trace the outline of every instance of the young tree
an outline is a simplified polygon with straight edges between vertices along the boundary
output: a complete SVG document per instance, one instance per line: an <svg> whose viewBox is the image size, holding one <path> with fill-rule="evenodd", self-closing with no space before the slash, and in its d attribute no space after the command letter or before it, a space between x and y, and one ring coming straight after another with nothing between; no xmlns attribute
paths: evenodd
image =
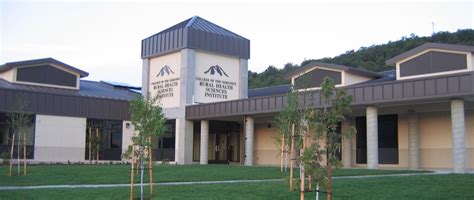
<svg viewBox="0 0 474 200"><path fill-rule="evenodd" d="M341 122L344 121L346 116L351 113L350 103L352 102L352 96L346 94L344 89L336 89L334 81L326 76L321 84L321 91L320 89L321 100L324 104L324 107L320 109L307 109L305 116L305 118L308 124L308 130L313 141L304 152L302 159L306 172L314 177L318 184L327 184L327 199L331 200L331 181L333 170L341 165L341 161L336 156L337 151L341 149L341 136L348 138L352 136L355 132L355 128L353 127L344 130L343 134L339 134L338 130Z"/></svg>
<svg viewBox="0 0 474 200"><path fill-rule="evenodd" d="M130 200L133 196L133 170L134 162L137 161L140 168L140 199L143 199L143 181L144 167L147 161L149 165L150 181L150 194L152 194L153 185L152 180L152 141L164 133L164 128L165 118L162 112L162 108L156 105L158 100L158 96L152 97L148 94L145 98L138 96L130 102L131 120L135 130L139 133L132 137L132 144L124 155L125 158L132 158L131 189Z"/></svg>
<svg viewBox="0 0 474 200"><path fill-rule="evenodd" d="M278 133L275 138L275 143L278 148L280 148L281 153L280 155L282 161L284 155L290 154L290 175L289 179L290 187L290 191L294 190L293 189L293 171L294 161L296 160L295 155L297 146L299 143L300 124L302 119L302 113L299 107L299 100L298 96L299 94L297 90L293 89L288 96L287 104L279 114L274 118L273 122L274 126L278 129ZM281 160L281 169L283 169L283 163ZM286 171L286 165L285 168Z"/></svg>
<svg viewBox="0 0 474 200"><path fill-rule="evenodd" d="M17 146L17 175L19 176L21 171L20 166L20 155L23 154L23 161L24 175L26 176L27 172L26 147L26 133L25 129L31 124L32 114L26 111L26 107L28 106L28 102L26 98L21 95L16 95L16 101L15 107L16 112L7 114L8 118L8 122L10 126L13 131L10 159L10 170L9 175L12 176L12 169L14 150L14 144L16 140ZM23 139L23 147L21 148L21 143L21 139ZM23 153L21 153L21 149L23 150Z"/></svg>

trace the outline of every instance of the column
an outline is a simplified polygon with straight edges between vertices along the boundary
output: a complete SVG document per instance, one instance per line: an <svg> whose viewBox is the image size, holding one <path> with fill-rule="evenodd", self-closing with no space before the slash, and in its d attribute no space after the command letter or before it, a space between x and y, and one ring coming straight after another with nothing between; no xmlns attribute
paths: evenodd
<svg viewBox="0 0 474 200"><path fill-rule="evenodd" d="M418 114L413 111L409 111L408 116L408 139L409 147L408 145L409 151L409 165L410 169L418 169L419 167L419 143L418 122Z"/></svg>
<svg viewBox="0 0 474 200"><path fill-rule="evenodd" d="M144 97L146 97L148 96L149 88L149 81L150 73L149 75L150 69L150 64L149 59L145 58L147 59L143 59L142 70L142 89L141 91Z"/></svg>
<svg viewBox="0 0 474 200"><path fill-rule="evenodd" d="M193 162L193 123L192 121L187 120L183 117L184 118L177 118L176 121L176 138L175 157L175 161L179 164L181 165L186 164L192 164Z"/></svg>
<svg viewBox="0 0 474 200"><path fill-rule="evenodd" d="M352 143L351 138L342 137L342 156L343 166L347 168L350 168L352 165ZM342 121L342 126L343 130L349 128L351 128L351 118L347 118L347 120L343 122Z"/></svg>
<svg viewBox="0 0 474 200"><path fill-rule="evenodd" d="M377 169L378 167L378 118L378 112L376 107L372 106L368 106L366 109L366 118L367 128L366 126L367 132L367 168L370 169Z"/></svg>
<svg viewBox="0 0 474 200"><path fill-rule="evenodd" d="M253 117L247 116L246 115L245 122L245 158L244 165L247 166L252 166L253 164L253 156L254 146L253 148L254 142L254 121Z"/></svg>
<svg viewBox="0 0 474 200"><path fill-rule="evenodd" d="M248 60L246 59L240 59L240 68L239 66L240 72L240 79L239 98L247 98L248 94Z"/></svg>
<svg viewBox="0 0 474 200"><path fill-rule="evenodd" d="M200 164L204 165L207 164L208 164L208 150L209 132L209 121L207 120L201 120L201 124L200 135L201 133L200 142Z"/></svg>
<svg viewBox="0 0 474 200"><path fill-rule="evenodd" d="M464 173L466 168L466 145L465 124L464 103L462 99L455 99L451 101L451 114L452 136L452 151L453 173Z"/></svg>

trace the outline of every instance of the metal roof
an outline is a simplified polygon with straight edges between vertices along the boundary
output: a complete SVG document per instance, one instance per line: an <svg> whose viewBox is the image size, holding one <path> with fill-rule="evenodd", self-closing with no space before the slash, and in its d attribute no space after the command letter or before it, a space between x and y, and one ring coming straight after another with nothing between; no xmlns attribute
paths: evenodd
<svg viewBox="0 0 474 200"><path fill-rule="evenodd" d="M250 98L254 97L267 96L281 94L285 94L290 92L291 90L291 85L289 84L285 84L287 85L283 85L268 87L252 89L251 88L248 92L248 97Z"/></svg>
<svg viewBox="0 0 474 200"><path fill-rule="evenodd" d="M340 70L342 71L346 71L350 73L359 75L367 77L371 77L376 78L382 77L384 76L380 74L375 72L368 71L361 69L358 68L341 65L328 63L316 62L311 62L303 66L298 68L293 71L287 75L286 74L285 79L290 79L296 76L298 76L310 69L316 67L321 67Z"/></svg>
<svg viewBox="0 0 474 200"><path fill-rule="evenodd" d="M48 87L41 86L37 86L22 84L11 83L5 80L0 78L0 89L5 89L23 91L27 91L43 93L52 94L59 94L61 95L72 96L89 97L105 99L125 100L127 101L133 99L137 93L133 92L126 88L118 87L114 87L110 85L104 83L92 81L82 80L80 82L80 90L65 89Z"/></svg>
<svg viewBox="0 0 474 200"><path fill-rule="evenodd" d="M429 49L437 49L448 50L466 52L474 52L474 46L458 45L451 44L435 43L426 43L422 45L403 53L390 59L386 60L386 65L393 66L398 62L416 54L426 50Z"/></svg>
<svg viewBox="0 0 474 200"><path fill-rule="evenodd" d="M28 60L24 61L10 62L0 66L0 72L6 71L13 68L21 66L35 65L42 64L53 64L64 68L80 75L81 78L86 77L89 75L88 73L79 69L59 61L53 58L43 58L41 59Z"/></svg>
<svg viewBox="0 0 474 200"><path fill-rule="evenodd" d="M142 47L141 58L149 58L177 51L186 48L202 50L214 52L246 59L250 59L250 41L247 39L235 33L202 18L198 16L194 16L194 17L187 19L160 32L142 40Z"/></svg>

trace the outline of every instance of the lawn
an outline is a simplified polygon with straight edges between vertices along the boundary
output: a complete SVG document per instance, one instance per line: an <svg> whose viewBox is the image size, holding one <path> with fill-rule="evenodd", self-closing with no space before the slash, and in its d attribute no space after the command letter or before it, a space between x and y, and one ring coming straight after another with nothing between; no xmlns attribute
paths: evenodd
<svg viewBox="0 0 474 200"><path fill-rule="evenodd" d="M333 182L333 199L339 199L452 199L474 199L474 193L473 187L474 183L474 175L427 175L396 177L373 178L361 179L335 179ZM175 186L159 186L155 187L155 195L152 199L274 199L299 199L299 192L289 192L286 183L282 182L254 183L244 183L197 185ZM129 196L129 187L123 187L121 188L99 189L54 189L6 191L0 191L0 199L113 199L127 199ZM314 199L314 193L307 193L305 199ZM134 196L138 197L138 190ZM325 199L324 194L321 199Z"/></svg>
<svg viewBox="0 0 474 200"><path fill-rule="evenodd" d="M28 176L12 176L8 176L8 166L4 165L0 167L0 186L16 186L39 185L72 184L99 184L130 183L130 165L30 165L28 168ZM237 165L156 165L154 168L154 182L173 182L196 181L233 180L281 179L288 173L280 172L280 167L261 167L263 166L248 167ZM357 169L339 169L335 171L335 176L373 175L386 174L412 173L421 171L395 170L379 170ZM296 168L295 174L296 176L298 171ZM138 178L134 180L138 181Z"/></svg>

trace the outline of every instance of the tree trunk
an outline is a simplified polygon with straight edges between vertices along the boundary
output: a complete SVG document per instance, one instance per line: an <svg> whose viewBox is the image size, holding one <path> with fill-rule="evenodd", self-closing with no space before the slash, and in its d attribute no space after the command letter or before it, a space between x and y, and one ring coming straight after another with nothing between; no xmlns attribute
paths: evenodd
<svg viewBox="0 0 474 200"><path fill-rule="evenodd" d="M97 144L96 147L96 161L99 161L99 154L100 144L99 140L100 142L99 135L99 131L97 127L96 129Z"/></svg>
<svg viewBox="0 0 474 200"><path fill-rule="evenodd" d="M135 147L136 146L132 145L132 150L131 167L131 175L130 192L130 200L134 199L133 198L133 193L134 177L134 163L135 151Z"/></svg>
<svg viewBox="0 0 474 200"><path fill-rule="evenodd" d="M141 149L140 152L140 158L141 156L140 163L140 199L143 200L143 184L144 168L144 161L143 163L144 157L144 149ZM143 148L145 147L141 147L139 148Z"/></svg>
<svg viewBox="0 0 474 200"><path fill-rule="evenodd" d="M327 200L331 200L331 183L332 171L332 167L330 163L327 167L327 172L328 172L327 176L328 180L327 187Z"/></svg>
<svg viewBox="0 0 474 200"><path fill-rule="evenodd" d="M284 135L282 135L281 142L281 147L280 162L280 169L282 173L283 171L283 164L284 160L283 155L284 157L283 153L284 155Z"/></svg>
<svg viewBox="0 0 474 200"><path fill-rule="evenodd" d="M291 142L290 159L290 191L293 191L293 171L294 155L294 143L295 127L293 123L292 125L292 129Z"/></svg>
<svg viewBox="0 0 474 200"><path fill-rule="evenodd" d="M17 175L20 176L20 156L21 152L20 154L21 150L20 152L21 140L21 128L19 134L18 132L17 148Z"/></svg>
<svg viewBox="0 0 474 200"><path fill-rule="evenodd" d="M28 175L27 174L27 162L26 153L27 155L26 148L26 133L24 133L23 146L24 149L23 150L24 166L23 165L24 169L24 176Z"/></svg>
<svg viewBox="0 0 474 200"><path fill-rule="evenodd" d="M301 164L300 165L300 169L301 167L300 172L301 170L300 179L300 200L304 200L305 183L305 173L303 164ZM301 163L301 161L299 162Z"/></svg>
<svg viewBox="0 0 474 200"><path fill-rule="evenodd" d="M153 193L153 169L152 156L152 152L151 137L149 137L149 144L150 144L148 148L149 156L149 168L150 184L150 195L154 194Z"/></svg>
<svg viewBox="0 0 474 200"><path fill-rule="evenodd" d="M305 169L303 164L300 158L300 172L301 170L300 179L301 183L300 184L300 200L304 200L305 182ZM305 134L303 137L303 145L302 152L301 150L300 157L303 154L306 149L307 143L307 138Z"/></svg>
<svg viewBox="0 0 474 200"><path fill-rule="evenodd" d="M10 176L12 176L12 172L13 160L14 146L16 134L14 132L12 139L11 151L10 160L9 175Z"/></svg>
<svg viewBox="0 0 474 200"><path fill-rule="evenodd" d="M312 176L308 176L308 190L312 190Z"/></svg>
<svg viewBox="0 0 474 200"><path fill-rule="evenodd" d="M92 130L90 126L89 129L89 161L91 164L92 160L92 147L91 143L92 135Z"/></svg>

